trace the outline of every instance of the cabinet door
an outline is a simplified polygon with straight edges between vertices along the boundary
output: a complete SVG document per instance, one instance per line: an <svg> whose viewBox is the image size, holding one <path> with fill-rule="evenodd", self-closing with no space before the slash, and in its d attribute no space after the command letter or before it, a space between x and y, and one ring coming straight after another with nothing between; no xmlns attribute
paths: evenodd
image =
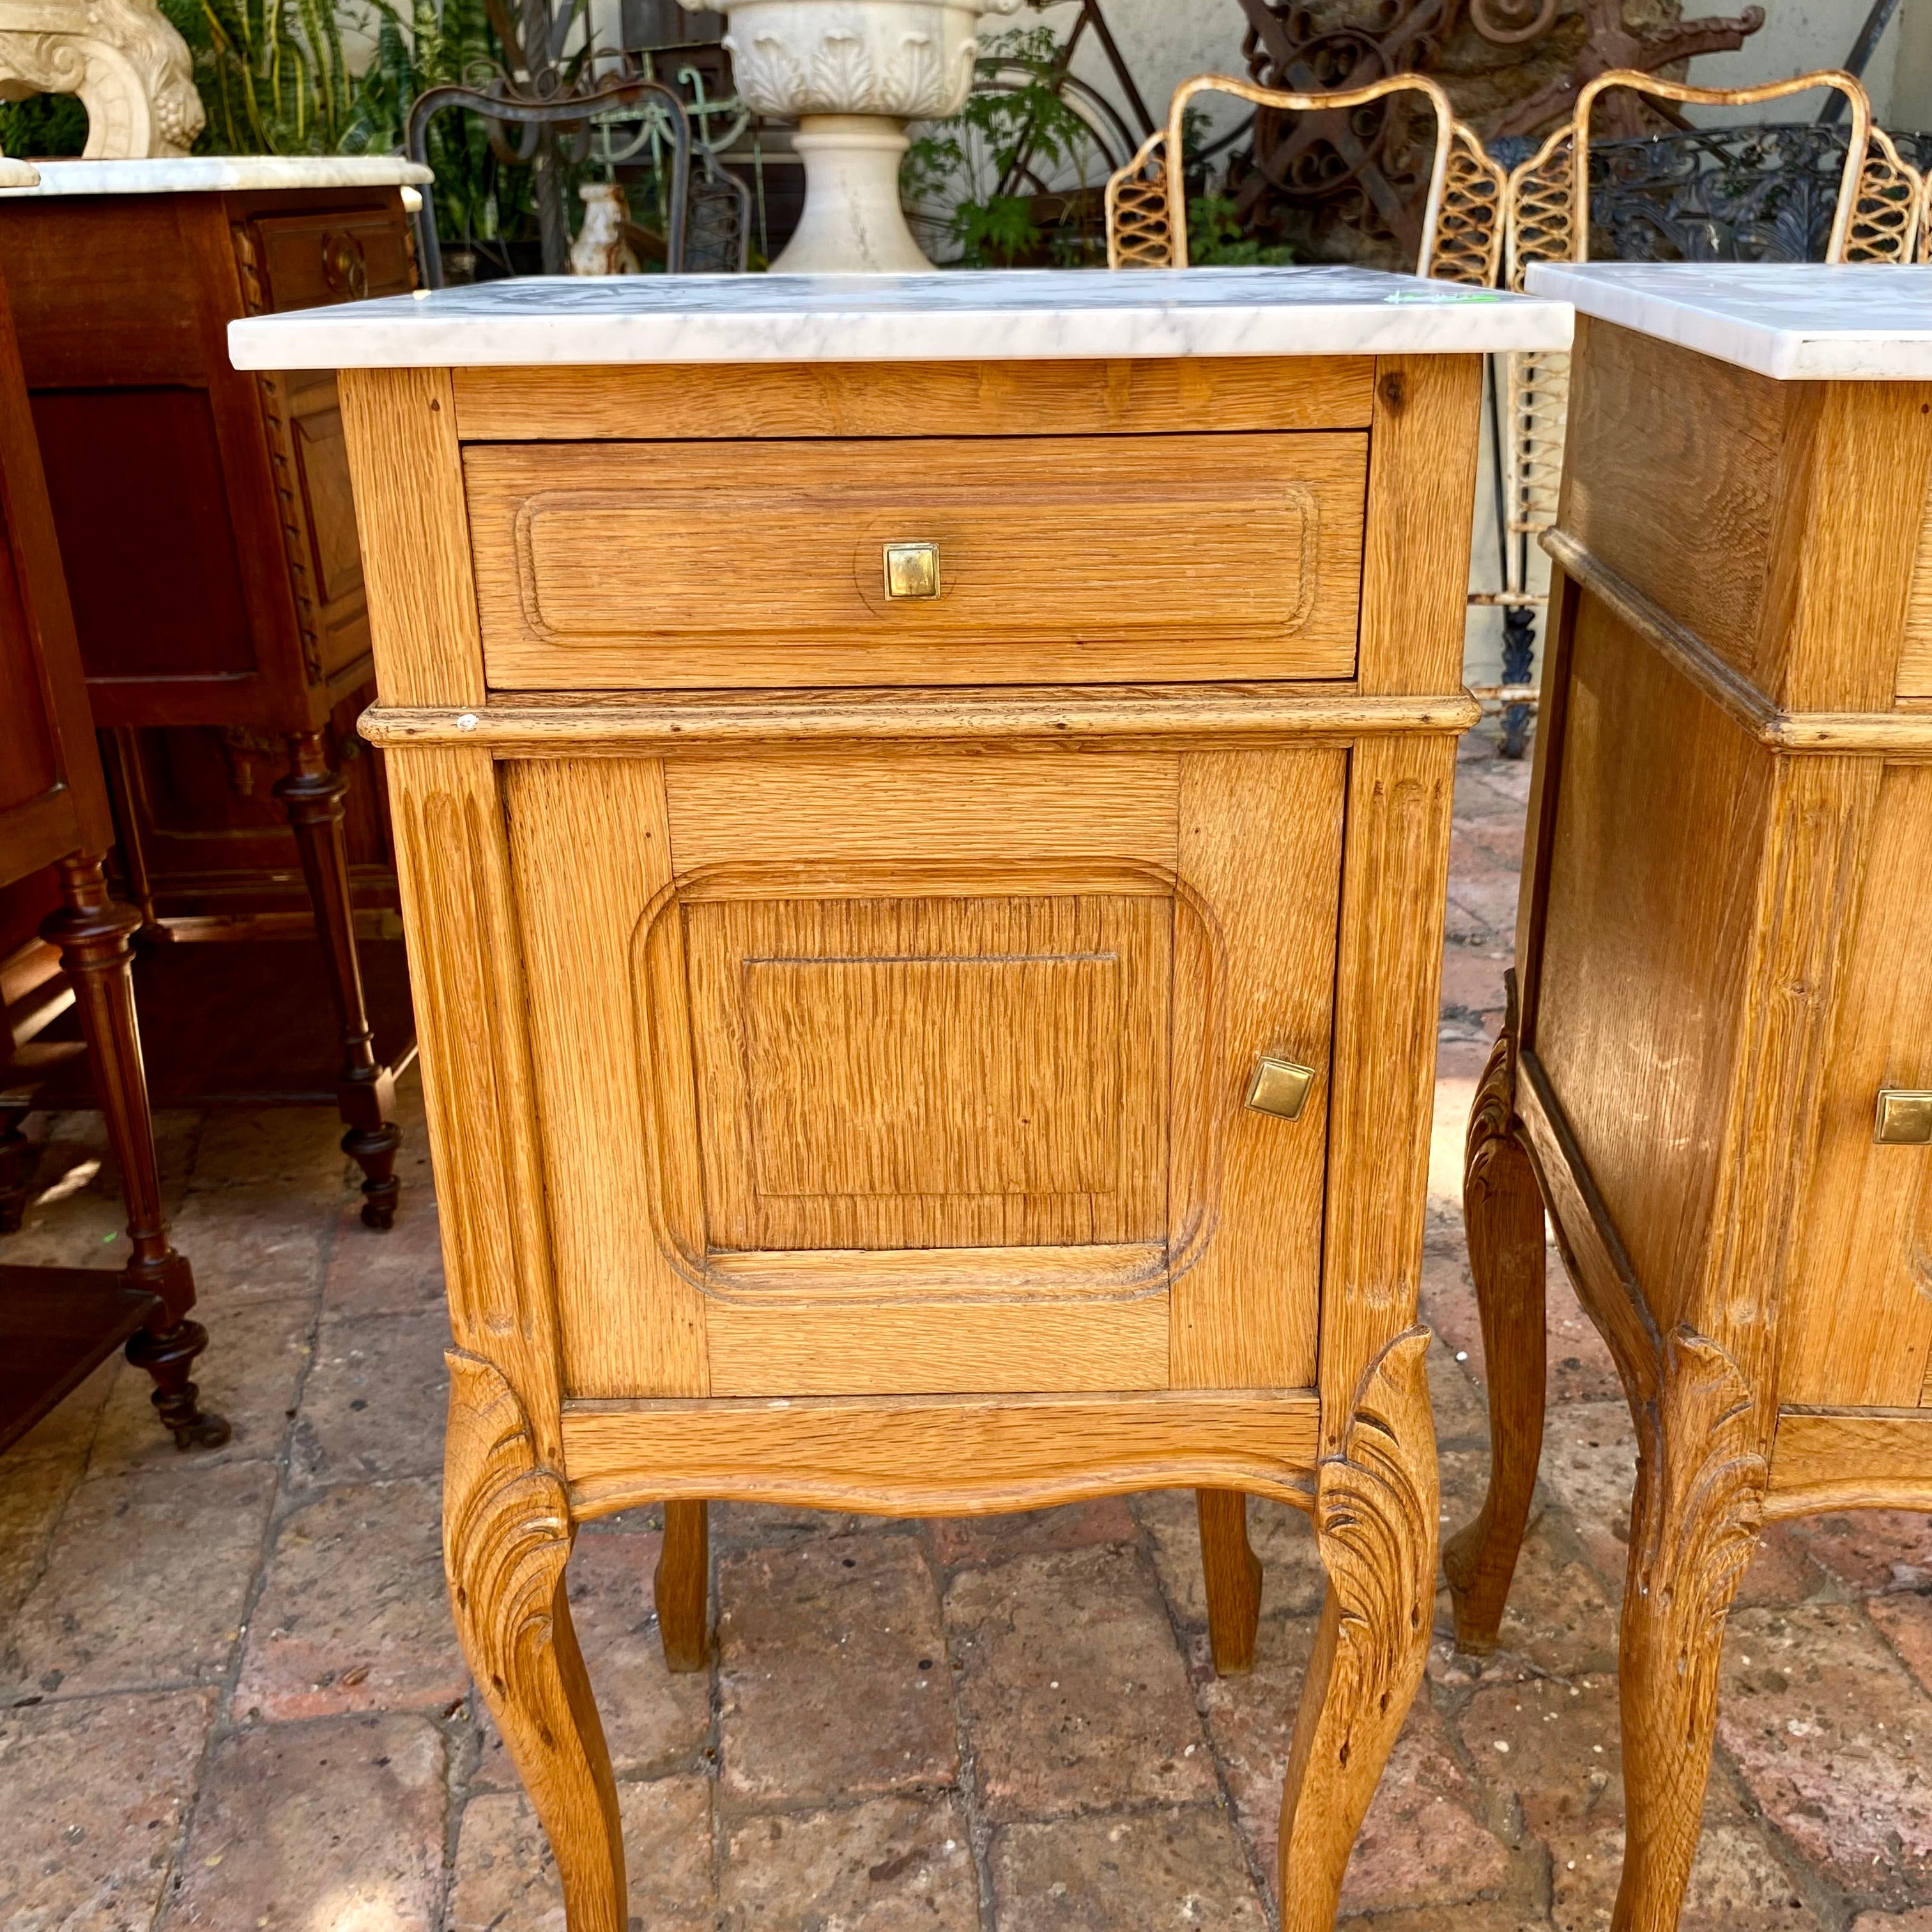
<svg viewBox="0 0 1932 1932"><path fill-rule="evenodd" d="M568 1389L574 1395L862 1394L1305 1386L1312 1382L1344 754L1326 751L1196 754L891 752L513 766L506 786L525 932ZM1244 1107L1254 1060L1266 1054L1315 1069L1310 1101L1294 1121Z"/></svg>

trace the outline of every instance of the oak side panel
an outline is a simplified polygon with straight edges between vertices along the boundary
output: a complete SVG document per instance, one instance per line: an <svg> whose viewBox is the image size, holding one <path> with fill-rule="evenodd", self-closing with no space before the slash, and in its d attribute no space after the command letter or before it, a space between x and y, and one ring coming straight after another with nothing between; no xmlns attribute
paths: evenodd
<svg viewBox="0 0 1932 1932"><path fill-rule="evenodd" d="M1929 476L1926 495L1922 502L1897 688L1900 696L1932 699L1932 476Z"/></svg>
<svg viewBox="0 0 1932 1932"><path fill-rule="evenodd" d="M1932 459L1932 384L1833 382L1784 386L1790 391L1784 500L1770 538L1769 572L1760 651L1766 689L1786 710L1864 712L1886 710L1898 688L1905 644L1911 583Z"/></svg>
<svg viewBox="0 0 1932 1932"><path fill-rule="evenodd" d="M1766 1399L1772 1394L1773 1346L1785 1284L1802 1262L1790 1238L1814 1172L1841 974L1852 943L1858 890L1882 768L1876 759L1820 757L1776 760L1762 844L1754 864L1753 938L1740 994L1712 1208L1712 1230L1689 1299L1658 1307L1666 1323L1682 1318L1730 1355L1746 1388ZM1748 1424L1762 1454L1768 1454L1775 1417L1772 1400L1756 1400ZM1666 999L1679 991L1666 983L1657 989Z"/></svg>
<svg viewBox="0 0 1932 1932"><path fill-rule="evenodd" d="M1312 1392L1268 1390L1228 1394L1184 1393L950 1398L875 1398L573 1406L565 1418L574 1514L584 1520L659 1498L732 1498L904 1516L998 1513L1152 1487L1208 1486L1242 1490L1310 1508L1316 1450L1316 1401Z"/></svg>
<svg viewBox="0 0 1932 1932"><path fill-rule="evenodd" d="M1471 514L1480 438L1483 358L1441 356L1378 358L1362 556L1360 625L1356 668L1358 687L1364 693L1427 693L1460 689L1472 532Z"/></svg>
<svg viewBox="0 0 1932 1932"><path fill-rule="evenodd" d="M1196 429L1229 431L1363 428L1370 422L1374 362L1366 357L1286 359L1249 358L973 363L834 364L456 370L454 378L458 422L464 440L701 440L742 436L808 437L1147 434Z"/></svg>
<svg viewBox="0 0 1932 1932"><path fill-rule="evenodd" d="M1182 762L1180 798L1180 877L1208 910L1218 958L1176 931L1173 1119L1178 1138L1196 1120L1218 1140L1218 1160L1184 1142L1174 1149L1169 1189L1170 1247L1178 1260L1199 1252L1172 1288L1172 1382L1175 1388L1300 1386L1315 1381L1336 944L1348 758L1340 750L1190 754ZM1317 1076L1300 1119L1292 1122L1248 1110L1244 1102L1254 1064L1267 1054L1314 1067ZM1186 1030L1211 1009L1208 976L1219 993L1220 1051L1188 1038ZM1207 1198L1195 1175L1219 1168L1217 1188ZM1204 1078L1210 1090L1195 1100L1185 1090ZM1190 1225L1205 1209L1207 1226Z"/></svg>
<svg viewBox="0 0 1932 1932"><path fill-rule="evenodd" d="M1136 680L1167 678L1344 678L1354 669L1367 437L1344 434L1030 439L1021 452L997 439L469 445L464 457L488 677L493 688L568 690ZM941 595L894 599L884 582L886 547L917 542L937 545Z"/></svg>
<svg viewBox="0 0 1932 1932"><path fill-rule="evenodd" d="M388 705L474 705L483 701L485 686L468 522L449 373L447 370L346 370L339 375L340 406L350 468L380 701Z"/></svg>
<svg viewBox="0 0 1932 1932"><path fill-rule="evenodd" d="M1324 1454L1343 1456L1364 1377L1387 1346L1414 1324L1419 1286L1435 1088L1442 950L1456 746L1453 737L1365 738L1351 754L1337 955L1321 1316L1320 1379Z"/></svg>
<svg viewBox="0 0 1932 1932"><path fill-rule="evenodd" d="M1534 1050L1659 1320L1667 1322L1688 1292L1711 1214L1747 963L1754 935L1756 866L1769 809L1773 760L1733 720L1593 599L1576 598L1556 794L1547 818L1546 890L1534 1009Z"/></svg>
<svg viewBox="0 0 1932 1932"><path fill-rule="evenodd" d="M488 752L417 747L391 756L387 776L452 1330L457 1348L490 1362L502 1372L529 1418L538 1464L560 1468L559 1345L535 1084L531 1066L522 942L496 769Z"/></svg>
<svg viewBox="0 0 1932 1932"><path fill-rule="evenodd" d="M666 769L666 788L676 870L682 876L712 867L754 862L778 868L863 861L934 865L1021 863L1028 856L1099 856L1173 869L1180 760L1174 753L899 752L787 754L670 761ZM818 890L801 878L800 892Z"/></svg>
<svg viewBox="0 0 1932 1932"><path fill-rule="evenodd" d="M1794 1273L1781 1316L1780 1401L1815 1406L1917 1406L1932 1357L1932 1149L1874 1143L1875 1097L1882 1088L1932 1088L1932 766L1901 764L1885 770L1876 802L1854 938L1841 986L1835 1040L1825 1075L1824 1112L1817 1164L1793 1245Z"/></svg>
<svg viewBox="0 0 1932 1932"><path fill-rule="evenodd" d="M1766 1514L1772 1519L1859 1507L1924 1510L1932 1504L1932 1414L1786 1411L1778 1417Z"/></svg>
<svg viewBox="0 0 1932 1932"><path fill-rule="evenodd" d="M1560 525L1608 566L1688 626L1736 669L1762 685L1766 673L1762 627L1772 538L1783 491L1786 422L1792 386L1598 320L1578 317Z"/></svg>
<svg viewBox="0 0 1932 1932"><path fill-rule="evenodd" d="M553 1235L566 1388L572 1394L606 1396L700 1395L707 1393L703 1297L671 1264L653 1233L655 1151L647 1135L640 1081L642 1060L654 1050L645 1036L644 990L633 982L633 940L644 909L670 879L670 862L661 763L641 759L512 764L503 767L503 784L530 971L530 1021Z"/></svg>
<svg viewBox="0 0 1932 1932"><path fill-rule="evenodd" d="M714 1302L707 1312L711 1388L714 1396L791 1396L1150 1390L1167 1387L1168 1372L1168 1297L1164 1291L1114 1302L1079 1296L1058 1304L1040 1298L1001 1304L950 1302L941 1294L900 1306L758 1306L741 1301Z"/></svg>

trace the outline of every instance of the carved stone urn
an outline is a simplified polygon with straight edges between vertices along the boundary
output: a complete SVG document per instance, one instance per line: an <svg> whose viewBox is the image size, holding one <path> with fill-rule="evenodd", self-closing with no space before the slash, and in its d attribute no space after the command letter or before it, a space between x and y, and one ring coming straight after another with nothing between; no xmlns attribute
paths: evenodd
<svg viewBox="0 0 1932 1932"><path fill-rule="evenodd" d="M729 28L722 44L732 55L738 95L755 112L798 122L794 143L806 170L806 200L798 230L772 267L776 272L918 272L933 267L910 231L900 202L898 174L908 145L904 123L958 113L971 89L978 50L974 28L980 14L1012 14L1024 0L724 0Z"/></svg>

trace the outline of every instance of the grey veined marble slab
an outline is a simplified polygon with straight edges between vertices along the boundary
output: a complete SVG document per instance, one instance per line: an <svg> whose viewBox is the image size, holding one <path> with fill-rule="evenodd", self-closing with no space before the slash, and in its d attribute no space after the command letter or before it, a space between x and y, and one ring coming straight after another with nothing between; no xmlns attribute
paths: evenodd
<svg viewBox="0 0 1932 1932"><path fill-rule="evenodd" d="M602 280L533 278L249 319L230 324L230 356L241 369L1172 357L1472 352L1568 346L1574 316L1564 302L1470 290L1414 278L1337 266L1251 270L961 272L910 275L628 277Z"/></svg>
<svg viewBox="0 0 1932 1932"><path fill-rule="evenodd" d="M1573 302L1579 311L1783 380L1932 380L1932 265L1588 263L1536 265L1528 271L1532 292Z"/></svg>
<svg viewBox="0 0 1932 1932"><path fill-rule="evenodd" d="M429 170L395 157L200 157L115 160L56 160L38 162L38 184L20 184L0 176L0 199L10 193L21 197L364 187L420 184L434 178Z"/></svg>

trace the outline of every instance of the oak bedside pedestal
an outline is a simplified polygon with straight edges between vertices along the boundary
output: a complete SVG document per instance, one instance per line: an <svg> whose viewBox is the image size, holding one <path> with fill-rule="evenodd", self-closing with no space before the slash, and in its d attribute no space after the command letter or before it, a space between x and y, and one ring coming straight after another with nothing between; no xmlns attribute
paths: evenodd
<svg viewBox="0 0 1932 1932"><path fill-rule="evenodd" d="M1932 268L1607 265L1533 268L1532 287L1576 302L1580 314L1562 512L1546 543L1558 566L1523 875L1516 996L1471 1120L1465 1203L1491 1380L1492 1484L1484 1512L1444 1552L1466 1646L1492 1645L1532 1497L1544 1422L1545 1206L1580 1296L1617 1359L1640 1449L1620 1642L1628 1855L1613 1922L1618 1932L1664 1932L1676 1924L1700 1826L1726 1611L1766 1520L1855 1506L1932 1508Z"/></svg>
<svg viewBox="0 0 1932 1932"><path fill-rule="evenodd" d="M1312 1514L1330 1587L1298 1721L1281 1844L1288 1924L1327 1928L1355 1832L1424 1665L1434 1587L1437 1486L1417 1306L1454 746L1475 712L1459 681L1481 351L1568 340L1568 308L1346 270L526 283L237 325L238 362L340 369L380 692L364 730L387 752L454 1330L445 1547L462 1640L556 1850L574 1932L622 1932L626 1914L613 1782L562 1590L575 1525L646 1500L668 1504L657 1604L673 1668L705 1660L707 1498L911 1514L993 1512L1160 1486L1197 1487L1219 1664L1246 1667L1260 1598L1242 1495L1281 1498Z"/></svg>

